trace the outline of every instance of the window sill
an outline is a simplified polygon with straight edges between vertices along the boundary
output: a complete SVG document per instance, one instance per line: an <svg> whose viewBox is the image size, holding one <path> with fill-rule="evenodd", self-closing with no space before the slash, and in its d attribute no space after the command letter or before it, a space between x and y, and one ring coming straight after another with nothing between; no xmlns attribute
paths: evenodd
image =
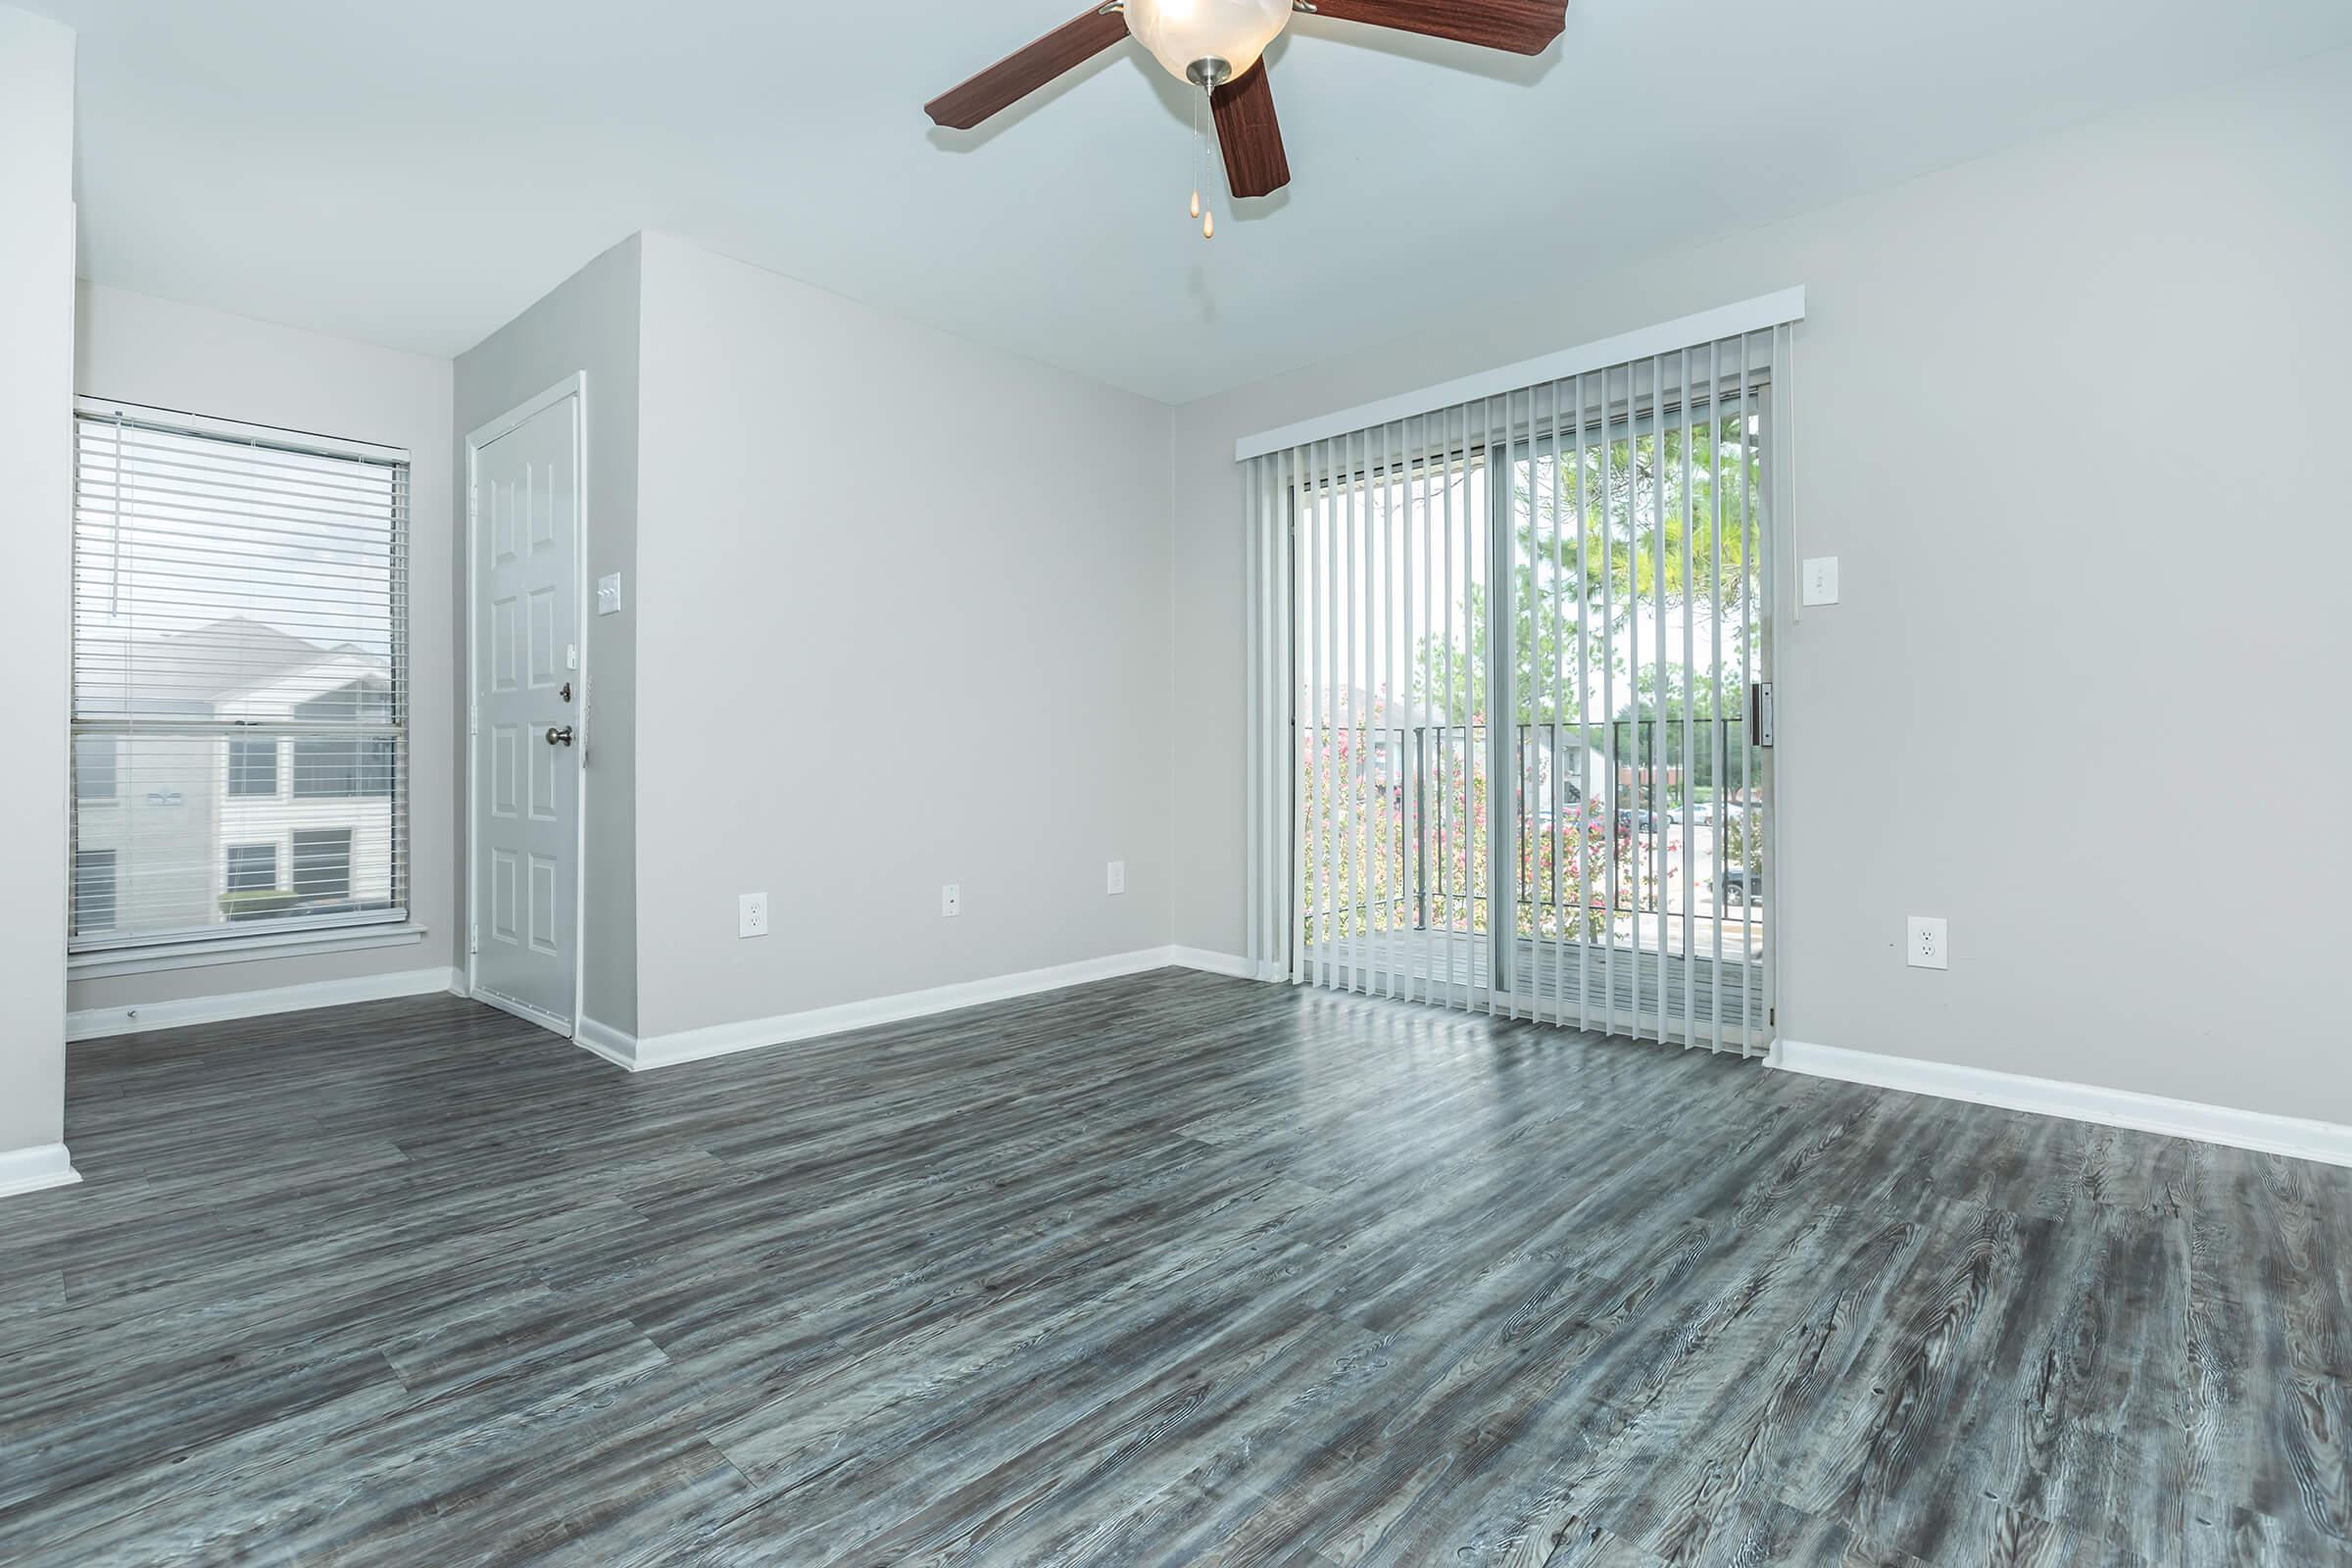
<svg viewBox="0 0 2352 1568"><path fill-rule="evenodd" d="M409 945L422 941L428 930L421 924L404 923L240 938L225 938L69 955L69 979L90 979Z"/></svg>

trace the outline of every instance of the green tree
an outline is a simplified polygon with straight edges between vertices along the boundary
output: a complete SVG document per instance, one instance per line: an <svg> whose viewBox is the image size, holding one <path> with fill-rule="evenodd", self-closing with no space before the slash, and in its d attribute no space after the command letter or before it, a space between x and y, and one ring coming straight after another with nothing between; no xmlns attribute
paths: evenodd
<svg viewBox="0 0 2352 1568"><path fill-rule="evenodd" d="M1512 466L1511 693L1521 723L1603 721L1604 712L1581 713L1585 692L1605 662L1630 693L1637 678L1615 644L1642 608L1682 607L1701 625L1722 624L1727 665L1745 667L1740 627L1756 623L1749 550L1762 481L1760 456L1741 439L1741 422L1735 416L1695 427L1688 444L1682 427L1608 443L1555 453L1541 442L1533 465L1521 456ZM1413 656L1413 697L1439 715L1484 714L1489 697L1485 639L1455 628L1422 638ZM1487 624L1489 585L1473 581L1462 596L1469 628ZM1431 483L1452 483L1457 516L1471 504L1465 474ZM1412 503L1417 513L1443 498L1423 492Z"/></svg>

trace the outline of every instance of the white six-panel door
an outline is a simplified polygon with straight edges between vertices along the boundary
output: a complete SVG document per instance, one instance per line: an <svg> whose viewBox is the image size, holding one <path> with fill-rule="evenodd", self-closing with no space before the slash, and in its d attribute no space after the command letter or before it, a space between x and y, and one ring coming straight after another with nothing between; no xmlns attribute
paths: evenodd
<svg viewBox="0 0 2352 1568"><path fill-rule="evenodd" d="M575 389L539 405L501 433L471 443L470 595L470 906L471 987L475 996L569 1035L575 1022L581 736L585 690L580 653L580 397Z"/></svg>

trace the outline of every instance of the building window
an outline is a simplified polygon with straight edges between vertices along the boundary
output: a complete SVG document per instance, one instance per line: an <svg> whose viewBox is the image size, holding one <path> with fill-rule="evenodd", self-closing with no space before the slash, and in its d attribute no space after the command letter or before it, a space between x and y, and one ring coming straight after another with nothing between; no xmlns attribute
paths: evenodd
<svg viewBox="0 0 2352 1568"><path fill-rule="evenodd" d="M277 771L278 743L273 739L231 738L227 742L227 793L234 798L274 797L278 794Z"/></svg>
<svg viewBox="0 0 2352 1568"><path fill-rule="evenodd" d="M348 799L391 795L395 762L394 751L379 737L354 739L304 739L296 741L292 792L296 799Z"/></svg>
<svg viewBox="0 0 2352 1568"><path fill-rule="evenodd" d="M113 736L94 735L77 737L73 749L75 801L82 805L113 803L119 799L118 742Z"/></svg>
<svg viewBox="0 0 2352 1568"><path fill-rule="evenodd" d="M71 945L80 951L406 919L406 599L409 466L404 452L83 399L76 410L73 713L76 887Z"/></svg>
<svg viewBox="0 0 2352 1568"><path fill-rule="evenodd" d="M72 926L74 935L109 932L114 928L117 915L116 854L113 850L75 851L74 858L73 911Z"/></svg>
<svg viewBox="0 0 2352 1568"><path fill-rule="evenodd" d="M293 836L293 891L299 900L312 904L346 900L351 896L353 833L348 829L298 831Z"/></svg>
<svg viewBox="0 0 2352 1568"><path fill-rule="evenodd" d="M226 849L225 891L231 893L275 891L276 887L276 849L274 845L233 845Z"/></svg>

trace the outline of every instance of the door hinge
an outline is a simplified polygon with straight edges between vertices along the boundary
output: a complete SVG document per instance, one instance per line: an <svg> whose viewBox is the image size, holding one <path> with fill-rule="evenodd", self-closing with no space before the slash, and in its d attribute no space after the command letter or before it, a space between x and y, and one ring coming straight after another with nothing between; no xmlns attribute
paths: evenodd
<svg viewBox="0 0 2352 1568"><path fill-rule="evenodd" d="M1749 723L1754 745L1770 749L1774 744L1774 686L1770 681L1751 684Z"/></svg>
<svg viewBox="0 0 2352 1568"><path fill-rule="evenodd" d="M469 705L469 716L468 735L478 735L478 703Z"/></svg>
<svg viewBox="0 0 2352 1568"><path fill-rule="evenodd" d="M478 925L474 925L469 928L469 935L468 950L469 954L478 954L479 950Z"/></svg>

